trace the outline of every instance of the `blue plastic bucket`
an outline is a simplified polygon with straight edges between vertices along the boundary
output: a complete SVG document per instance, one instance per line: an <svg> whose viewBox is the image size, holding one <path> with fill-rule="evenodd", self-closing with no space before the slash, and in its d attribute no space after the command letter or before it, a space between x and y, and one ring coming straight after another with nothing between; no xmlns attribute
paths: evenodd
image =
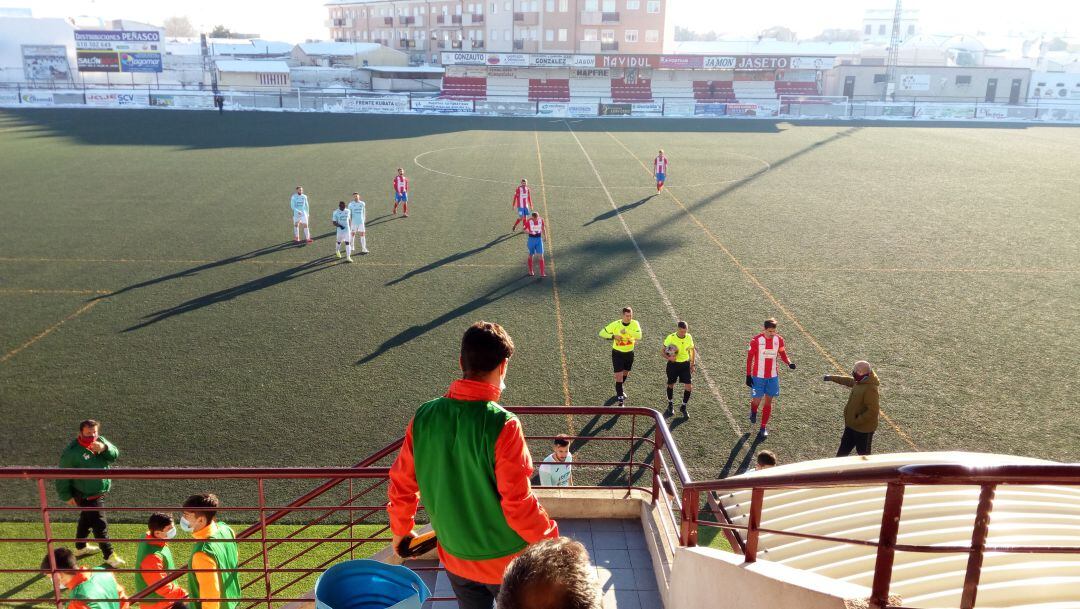
<svg viewBox="0 0 1080 609"><path fill-rule="evenodd" d="M430 595L430 591L418 575L406 567L391 565L374 560L362 559L339 563L322 573L315 584L315 609L420 609L422 604Z"/></svg>

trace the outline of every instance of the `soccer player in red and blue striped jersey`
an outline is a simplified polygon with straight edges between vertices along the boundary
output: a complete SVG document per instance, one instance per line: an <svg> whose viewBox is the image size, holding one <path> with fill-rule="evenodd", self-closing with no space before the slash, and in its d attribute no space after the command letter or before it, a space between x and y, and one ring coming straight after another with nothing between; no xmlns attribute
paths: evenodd
<svg viewBox="0 0 1080 609"><path fill-rule="evenodd" d="M517 217L512 228L512 232L517 228L519 221L524 225L531 212L532 207L531 190L528 185L527 179L523 178L519 186L515 191L512 200L512 207L517 211Z"/></svg>
<svg viewBox="0 0 1080 609"><path fill-rule="evenodd" d="M661 148L658 155L654 160L654 174L656 178L656 186L658 194L663 189L666 178L666 174L668 170L668 159Z"/></svg>
<svg viewBox="0 0 1080 609"><path fill-rule="evenodd" d="M772 403L780 393L776 361L777 357L793 370L797 367L788 357L783 338L777 334L777 319L770 318L764 322L764 331L750 340L747 357L746 384L751 389L750 424L756 423L759 404L765 399L758 435L762 438L768 438L767 424L771 415Z"/></svg>
<svg viewBox="0 0 1080 609"><path fill-rule="evenodd" d="M392 213L396 214L399 203L403 205L403 216L408 218L408 201L409 179L405 177L403 168L397 168L397 175L393 180L393 185L395 201Z"/></svg>

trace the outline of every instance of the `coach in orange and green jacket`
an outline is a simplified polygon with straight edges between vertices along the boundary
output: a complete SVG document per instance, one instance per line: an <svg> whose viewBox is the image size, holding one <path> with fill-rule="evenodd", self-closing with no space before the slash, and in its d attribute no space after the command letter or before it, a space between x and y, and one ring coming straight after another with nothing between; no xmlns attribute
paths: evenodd
<svg viewBox="0 0 1080 609"><path fill-rule="evenodd" d="M514 344L499 324L478 321L463 335L459 360L464 378L453 382L445 396L421 405L407 429L404 443L391 470L388 507L395 551L402 540L413 535L414 519L421 497L439 542L438 552L462 609L491 609L506 567L527 545L558 536L558 525L552 521L531 489L532 462L518 418L497 404Z"/></svg>

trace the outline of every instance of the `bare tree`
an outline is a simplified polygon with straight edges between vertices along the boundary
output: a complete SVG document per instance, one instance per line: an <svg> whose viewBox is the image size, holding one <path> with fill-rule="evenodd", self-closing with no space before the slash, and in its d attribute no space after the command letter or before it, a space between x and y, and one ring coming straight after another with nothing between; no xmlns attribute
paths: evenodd
<svg viewBox="0 0 1080 609"><path fill-rule="evenodd" d="M797 40L796 32L784 26L774 26L764 30L759 33L759 38L768 38L775 39L782 42L793 42Z"/></svg>
<svg viewBox="0 0 1080 609"><path fill-rule="evenodd" d="M811 40L818 42L845 42L860 41L862 36L859 30L849 29L827 29Z"/></svg>
<svg viewBox="0 0 1080 609"><path fill-rule="evenodd" d="M166 36L179 37L195 37L197 32L187 16L173 16L164 20L164 27Z"/></svg>

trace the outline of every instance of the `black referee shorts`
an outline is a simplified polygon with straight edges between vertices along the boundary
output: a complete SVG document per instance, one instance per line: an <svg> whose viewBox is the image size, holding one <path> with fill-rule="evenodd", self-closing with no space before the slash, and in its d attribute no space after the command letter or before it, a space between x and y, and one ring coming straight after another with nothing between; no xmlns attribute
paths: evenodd
<svg viewBox="0 0 1080 609"><path fill-rule="evenodd" d="M689 360L685 362L668 362L666 370L667 374L667 384L671 385L677 382L685 384L691 384L691 368Z"/></svg>
<svg viewBox="0 0 1080 609"><path fill-rule="evenodd" d="M612 359L613 371L617 373L625 371L627 372L631 371L634 359L634 351L624 352L612 349Z"/></svg>

